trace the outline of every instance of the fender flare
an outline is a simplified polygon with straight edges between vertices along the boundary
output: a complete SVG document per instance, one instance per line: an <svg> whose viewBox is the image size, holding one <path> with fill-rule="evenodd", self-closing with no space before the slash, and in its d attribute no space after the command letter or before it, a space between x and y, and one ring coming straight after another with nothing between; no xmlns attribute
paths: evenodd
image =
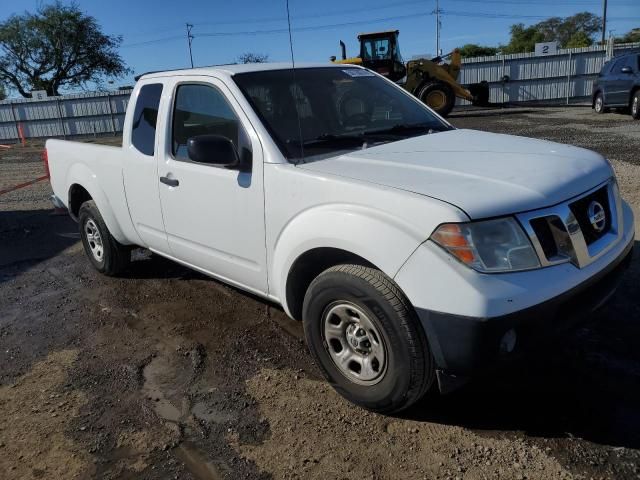
<svg viewBox="0 0 640 480"><path fill-rule="evenodd" d="M287 313L291 315L287 302L286 293L289 274L295 262L307 252L320 248L332 248L342 250L358 256L376 266L392 279L404 263L425 239L428 232L420 232L413 226L387 213L364 206L347 204L325 204L301 212L285 225L275 241L271 263L271 295L278 299Z"/></svg>
<svg viewBox="0 0 640 480"><path fill-rule="evenodd" d="M72 186L76 184L84 188L89 194L97 206L110 233L119 243L126 244L131 243L124 234L106 194L100 186L96 176L88 167L80 163L75 163L70 169L67 174L68 195Z"/></svg>

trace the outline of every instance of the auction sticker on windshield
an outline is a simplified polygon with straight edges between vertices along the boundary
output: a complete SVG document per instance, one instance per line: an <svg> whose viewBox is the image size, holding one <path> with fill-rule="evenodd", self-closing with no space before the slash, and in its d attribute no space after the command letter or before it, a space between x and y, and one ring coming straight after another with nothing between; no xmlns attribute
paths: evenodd
<svg viewBox="0 0 640 480"><path fill-rule="evenodd" d="M352 77L371 77L375 76L373 73L365 69L353 68L349 69L342 70L343 72Z"/></svg>

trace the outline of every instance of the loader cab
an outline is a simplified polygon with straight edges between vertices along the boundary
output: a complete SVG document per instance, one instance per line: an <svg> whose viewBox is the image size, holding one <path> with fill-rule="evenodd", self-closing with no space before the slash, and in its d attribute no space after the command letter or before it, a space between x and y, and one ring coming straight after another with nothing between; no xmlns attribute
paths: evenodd
<svg viewBox="0 0 640 480"><path fill-rule="evenodd" d="M398 40L399 30L389 31L359 34L358 39L360 42L360 56L363 66L372 70L386 77L395 82L401 80L406 74L406 68L404 62L400 53Z"/></svg>

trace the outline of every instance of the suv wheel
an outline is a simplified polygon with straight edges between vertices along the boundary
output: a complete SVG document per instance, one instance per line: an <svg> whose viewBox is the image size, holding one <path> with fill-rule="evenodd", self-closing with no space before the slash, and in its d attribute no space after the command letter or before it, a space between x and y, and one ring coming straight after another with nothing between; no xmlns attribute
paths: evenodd
<svg viewBox="0 0 640 480"><path fill-rule="evenodd" d="M80 234L86 255L96 269L100 272L110 276L117 275L129 265L131 257L131 248L121 244L111 235L94 201L92 200L83 203L80 208L78 218L79 218Z"/></svg>
<svg viewBox="0 0 640 480"><path fill-rule="evenodd" d="M596 113L601 114L606 112L606 109L604 105L604 99L603 94L599 92L596 96L594 103L594 109Z"/></svg>
<svg viewBox="0 0 640 480"><path fill-rule="evenodd" d="M637 90L634 94L631 101L631 117L637 120L640 120L640 90Z"/></svg>
<svg viewBox="0 0 640 480"><path fill-rule="evenodd" d="M386 413L395 412L408 407L421 398L434 382L434 363L425 334L413 309L406 298L392 280L377 269L356 265L340 265L327 269L312 282L305 296L303 308L303 321L306 340L317 364L330 384L343 396L354 403L371 410Z"/></svg>

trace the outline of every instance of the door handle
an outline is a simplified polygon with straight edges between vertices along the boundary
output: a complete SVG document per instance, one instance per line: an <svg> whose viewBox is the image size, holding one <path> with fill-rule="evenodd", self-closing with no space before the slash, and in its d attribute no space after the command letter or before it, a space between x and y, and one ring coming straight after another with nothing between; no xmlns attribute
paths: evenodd
<svg viewBox="0 0 640 480"><path fill-rule="evenodd" d="M167 185L172 187L176 187L179 186L179 180L171 178L166 177L162 176L164 177L160 177L160 182Z"/></svg>

